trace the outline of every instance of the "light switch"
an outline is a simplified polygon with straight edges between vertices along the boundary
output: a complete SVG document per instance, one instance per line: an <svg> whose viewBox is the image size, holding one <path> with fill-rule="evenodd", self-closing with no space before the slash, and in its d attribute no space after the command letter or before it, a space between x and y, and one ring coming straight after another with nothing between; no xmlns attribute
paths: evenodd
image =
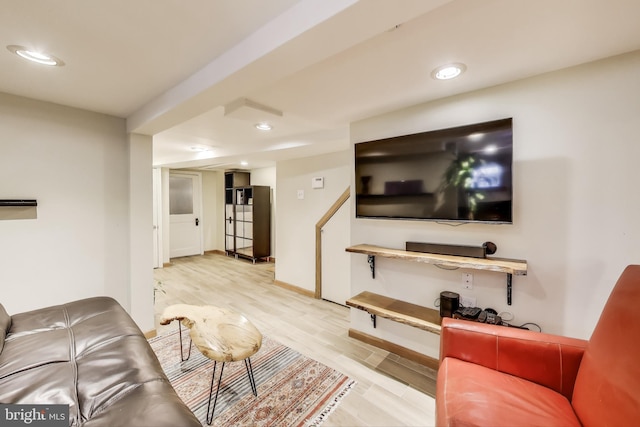
<svg viewBox="0 0 640 427"><path fill-rule="evenodd" d="M304 190L297 190L297 197L299 200L303 200L304 198Z"/></svg>

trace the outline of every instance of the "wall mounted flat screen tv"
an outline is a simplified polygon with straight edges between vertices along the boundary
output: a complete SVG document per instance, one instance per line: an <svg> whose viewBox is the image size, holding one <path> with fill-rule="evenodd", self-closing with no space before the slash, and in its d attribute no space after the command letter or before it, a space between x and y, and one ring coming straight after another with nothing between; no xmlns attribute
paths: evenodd
<svg viewBox="0 0 640 427"><path fill-rule="evenodd" d="M512 223L513 174L512 169L513 153L512 118L359 143L355 147L356 217L364 218L402 219L465 222Z"/></svg>

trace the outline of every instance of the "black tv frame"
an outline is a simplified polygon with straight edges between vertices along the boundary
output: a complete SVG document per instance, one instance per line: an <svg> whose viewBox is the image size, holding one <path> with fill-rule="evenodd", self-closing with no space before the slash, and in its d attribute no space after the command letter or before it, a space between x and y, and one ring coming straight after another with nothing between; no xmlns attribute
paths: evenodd
<svg viewBox="0 0 640 427"><path fill-rule="evenodd" d="M506 118L498 120L356 143L354 149L354 159L356 194L356 218L401 220L413 220L462 223L513 224L513 118ZM477 172L479 168L489 169L489 163L494 168L496 182L478 184ZM447 181L445 177L457 173L474 175L462 184ZM465 161L472 162L476 167L462 168ZM443 201L446 206L438 211L434 207ZM494 146L496 152L487 155L489 146ZM366 172L378 170L377 176ZM465 186L470 182L473 187Z"/></svg>

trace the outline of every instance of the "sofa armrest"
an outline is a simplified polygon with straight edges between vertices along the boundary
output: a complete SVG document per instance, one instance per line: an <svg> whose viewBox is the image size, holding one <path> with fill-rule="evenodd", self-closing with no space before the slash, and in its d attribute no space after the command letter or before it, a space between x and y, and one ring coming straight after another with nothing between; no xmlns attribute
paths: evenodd
<svg viewBox="0 0 640 427"><path fill-rule="evenodd" d="M574 384L587 341L578 339L501 326L484 324L460 319L443 318L441 336L440 359L452 357L526 379L555 390L571 400Z"/></svg>

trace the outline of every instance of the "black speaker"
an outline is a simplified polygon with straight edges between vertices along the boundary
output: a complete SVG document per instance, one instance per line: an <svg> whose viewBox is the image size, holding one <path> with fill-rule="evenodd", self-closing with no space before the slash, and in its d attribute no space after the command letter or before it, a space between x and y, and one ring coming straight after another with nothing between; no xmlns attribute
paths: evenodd
<svg viewBox="0 0 640 427"><path fill-rule="evenodd" d="M481 246L470 246L434 243L412 242L405 242L405 250L407 251L438 254L479 258L486 258L486 255L495 253L497 248L495 244L491 242L486 242Z"/></svg>
<svg viewBox="0 0 640 427"><path fill-rule="evenodd" d="M443 291L440 295L440 317L452 317L453 313L459 308L459 294L454 292L448 291Z"/></svg>

